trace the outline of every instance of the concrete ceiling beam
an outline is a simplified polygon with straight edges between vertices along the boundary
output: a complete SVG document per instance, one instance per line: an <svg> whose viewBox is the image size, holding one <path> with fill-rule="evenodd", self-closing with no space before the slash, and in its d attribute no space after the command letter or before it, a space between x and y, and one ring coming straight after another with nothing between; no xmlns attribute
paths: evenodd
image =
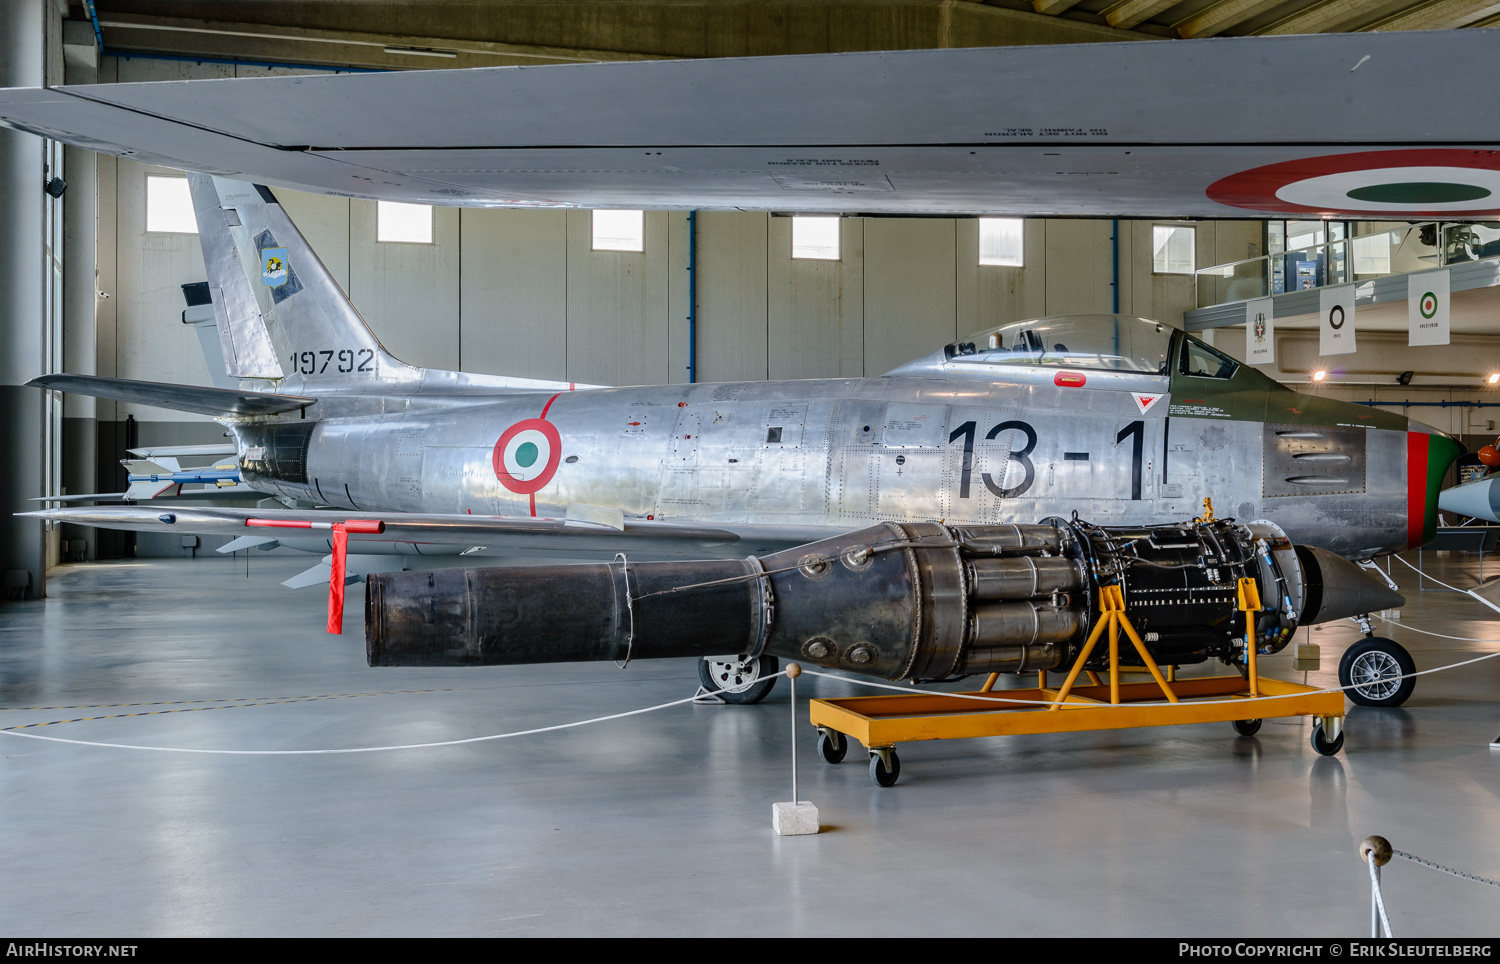
<svg viewBox="0 0 1500 964"><path fill-rule="evenodd" d="M339 31L117 13L102 14L100 21L106 47L128 51L151 51L186 56L196 55L252 60L322 63L383 68L430 68L662 59L658 55L348 31Z"/></svg>
<svg viewBox="0 0 1500 964"><path fill-rule="evenodd" d="M1493 0L1434 0L1402 12L1373 26L1371 30L1392 31L1452 28L1463 27L1500 12L1500 3Z"/></svg>
<svg viewBox="0 0 1500 964"><path fill-rule="evenodd" d="M1080 0L1032 0L1032 7L1035 12L1041 14L1056 15L1076 5Z"/></svg>
<svg viewBox="0 0 1500 964"><path fill-rule="evenodd" d="M1110 25L1119 29L1128 29L1151 18L1177 4L1181 0L1127 0L1104 11L1104 17Z"/></svg>
<svg viewBox="0 0 1500 964"><path fill-rule="evenodd" d="M1307 8L1264 29L1256 32L1262 35L1277 35L1317 33L1332 30L1366 14L1370 6L1367 0L1328 0L1323 3Z"/></svg>
<svg viewBox="0 0 1500 964"><path fill-rule="evenodd" d="M1223 0L1176 24L1176 29L1181 37L1190 39L1214 36L1240 23L1250 19L1278 5L1285 0Z"/></svg>

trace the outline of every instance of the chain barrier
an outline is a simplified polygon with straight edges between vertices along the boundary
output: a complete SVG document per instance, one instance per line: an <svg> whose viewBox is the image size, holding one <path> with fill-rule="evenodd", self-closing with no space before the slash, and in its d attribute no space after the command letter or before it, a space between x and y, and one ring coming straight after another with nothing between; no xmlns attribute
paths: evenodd
<svg viewBox="0 0 1500 964"><path fill-rule="evenodd" d="M1500 881L1454 869L1399 850L1392 849L1391 854L1429 868L1436 870L1467 880L1495 887L1500 888Z"/></svg>
<svg viewBox="0 0 1500 964"><path fill-rule="evenodd" d="M1457 870L1393 848L1385 837L1373 835L1362 840L1359 849L1360 858L1368 865L1371 882L1371 938L1380 938L1382 926L1386 938L1394 938L1392 932L1381 889L1381 869L1394 856L1467 880L1500 888L1500 881Z"/></svg>

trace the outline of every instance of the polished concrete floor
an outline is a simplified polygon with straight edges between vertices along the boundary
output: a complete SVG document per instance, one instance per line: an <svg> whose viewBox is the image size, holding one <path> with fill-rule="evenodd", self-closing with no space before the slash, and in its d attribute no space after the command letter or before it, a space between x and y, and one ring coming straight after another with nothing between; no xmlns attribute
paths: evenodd
<svg viewBox="0 0 1500 964"><path fill-rule="evenodd" d="M1256 738L1237 738L1227 724L904 745L901 783L876 789L856 751L839 767L814 758L814 733L802 724L802 796L820 806L825 832L815 837L776 838L769 804L789 798L789 708L785 682L760 706L690 706L564 732L453 747L334 756L238 756L148 752L41 742L0 733L0 865L5 868L0 930L35 936L268 935L982 935L1357 936L1368 933L1368 881L1355 849L1365 834L1385 834L1399 848L1479 874L1500 878L1500 753L1487 747L1500 731L1500 660L1423 678L1404 709L1350 711L1344 753L1325 759L1311 751L1306 720L1269 721ZM696 684L692 661L460 670L367 669L357 603L342 638L322 633L322 594L279 587L307 558L257 555L247 579L243 559L147 560L68 566L53 573L47 602L0 604L0 727L101 717L18 731L80 740L183 748L308 749L418 743L506 732L642 707L691 694ZM1497 936L1500 892L1399 860L1385 871L1387 901L1397 936ZM1417 592L1391 632L1425 669L1500 648L1500 618L1462 596ZM1311 634L1324 648L1319 682L1334 680L1338 656L1358 635L1347 623ZM1428 556L1431 572L1473 584L1462 563ZM844 684L816 681L798 695L852 693ZM1289 655L1265 660L1266 672L1292 676ZM1494 641L1460 642L1416 634L1414 628Z"/></svg>

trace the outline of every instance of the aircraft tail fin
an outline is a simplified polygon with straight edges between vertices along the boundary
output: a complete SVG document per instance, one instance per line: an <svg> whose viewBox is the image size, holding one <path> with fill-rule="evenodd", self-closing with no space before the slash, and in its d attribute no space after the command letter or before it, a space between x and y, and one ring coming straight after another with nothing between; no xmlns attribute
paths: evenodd
<svg viewBox="0 0 1500 964"><path fill-rule="evenodd" d="M421 373L386 352L268 187L204 174L188 174L226 367L231 377L287 379L314 391L317 384L357 383Z"/></svg>

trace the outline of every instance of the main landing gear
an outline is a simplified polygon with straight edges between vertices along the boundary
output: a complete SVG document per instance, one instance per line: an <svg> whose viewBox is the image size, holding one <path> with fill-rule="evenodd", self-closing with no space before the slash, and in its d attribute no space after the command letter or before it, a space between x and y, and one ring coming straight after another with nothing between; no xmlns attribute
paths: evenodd
<svg viewBox="0 0 1500 964"><path fill-rule="evenodd" d="M764 655L757 657L706 657L699 662L698 671L703 689L729 704L744 705L758 703L770 693L778 678L773 675L779 671L778 659L773 656Z"/></svg>

